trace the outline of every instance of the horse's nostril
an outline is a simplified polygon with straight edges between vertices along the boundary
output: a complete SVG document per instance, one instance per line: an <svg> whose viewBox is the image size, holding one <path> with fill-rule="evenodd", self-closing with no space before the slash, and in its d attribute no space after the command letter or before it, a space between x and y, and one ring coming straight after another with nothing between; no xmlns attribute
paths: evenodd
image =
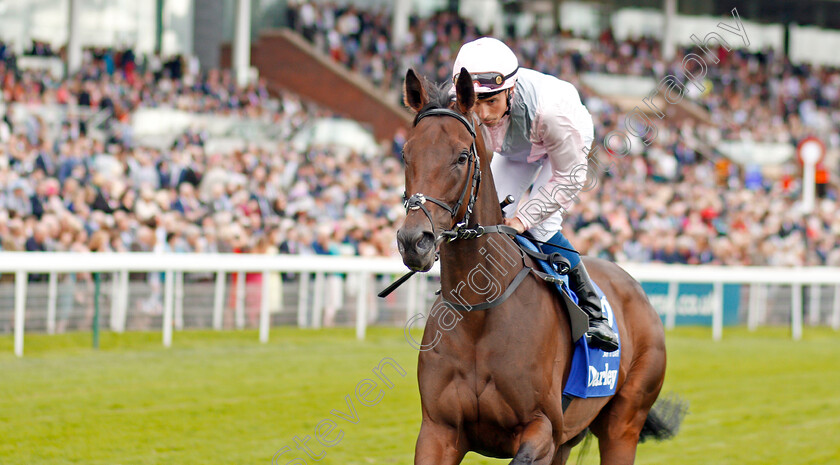
<svg viewBox="0 0 840 465"><path fill-rule="evenodd" d="M431 249L434 245L434 239L435 241L434 235L430 232L423 232L422 237L417 241L416 248L420 251L425 251Z"/></svg>

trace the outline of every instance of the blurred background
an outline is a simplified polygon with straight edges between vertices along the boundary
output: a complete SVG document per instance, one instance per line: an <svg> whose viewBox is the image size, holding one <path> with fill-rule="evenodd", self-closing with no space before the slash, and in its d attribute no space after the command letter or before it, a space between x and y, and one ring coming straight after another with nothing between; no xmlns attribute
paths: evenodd
<svg viewBox="0 0 840 465"><path fill-rule="evenodd" d="M601 150L600 165L616 162L565 218L564 232L581 252L617 262L638 278L668 329L669 372L666 384L693 402L683 433L670 443L641 447L639 463L840 464L840 450L824 441L839 432L836 360L840 325L840 126L840 20L836 1L745 0L737 4L708 0L595 1L405 0L333 1L263 0L0 0L0 463L209 463L267 463L278 448L311 430L333 408L346 412L345 395L384 357L394 357L410 373L387 392L381 410L363 409L359 426L344 425L348 438L322 463L409 463L421 411L413 371L417 353L404 340L403 324L429 309L440 282L436 271L414 277L385 300L374 295L406 271L397 254L395 236L404 216L402 151L413 115L402 105L401 85L409 67L437 82L449 81L453 59L462 43L488 34L508 42L523 65L574 83L594 120L597 145L637 107L657 125L650 145L631 135L630 155L618 159ZM665 77L687 83L685 95L673 103L653 94ZM693 52L708 65L700 77L686 75L683 60ZM472 463L497 464L501 461L472 458Z"/></svg>
<svg viewBox="0 0 840 465"><path fill-rule="evenodd" d="M400 152L411 117L401 103L402 77L411 66L434 81L448 81L453 57L462 43L487 34L507 40L524 65L574 83L596 123L596 141L622 125L628 112L638 105L652 116L651 106L641 103L667 74L684 81L682 59L691 52L706 57L707 71L676 105L653 98L667 115L655 120L658 134L649 146L634 137L630 155L605 174L565 221L567 236L585 253L624 263L643 263L772 266L840 266L840 218L837 214L838 122L840 28L832 2L744 2L735 10L722 2L647 2L497 1L493 0L316 2L253 0L1 0L0 5L0 245L3 251L56 251L295 254L396 257L395 234L402 217L403 177ZM93 311L91 274L28 274L30 329L89 328ZM315 289L300 285L295 274L271 280L273 323L293 322L295 305L326 306L327 322L352 322L353 277L320 272ZM137 319L136 328L156 326L163 307L163 276L132 272L127 289L105 286L105 298ZM730 287L727 322L745 322L750 304L762 308L762 321L790 322L792 286L777 286L754 293ZM177 275L180 295L187 295L187 325L210 325L213 290L213 273ZM236 276L227 276L225 315L239 313L238 325L257 323L261 275L248 274L248 303L236 298ZM815 284L803 298L812 323L828 323L838 311L837 293ZM0 280L0 332L12 331L13 266ZM370 322L402 321L406 297L382 303ZM807 141L813 161L804 166L798 148ZM50 323L44 312L56 304L59 324ZM717 26L743 24L742 37ZM698 293L706 298L705 316L711 313L711 290ZM300 292L326 295L301 303ZM708 53L695 46L700 40L709 44ZM243 323L242 304L252 316Z"/></svg>

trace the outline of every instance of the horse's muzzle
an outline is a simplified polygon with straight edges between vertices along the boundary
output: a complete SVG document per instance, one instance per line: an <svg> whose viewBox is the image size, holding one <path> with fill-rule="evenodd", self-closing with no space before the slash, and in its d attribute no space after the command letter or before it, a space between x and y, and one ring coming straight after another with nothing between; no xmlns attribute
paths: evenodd
<svg viewBox="0 0 840 465"><path fill-rule="evenodd" d="M412 229L408 230L404 228L398 231L397 236L398 248L404 263L407 267L413 271L424 272L430 270L434 262L435 238L434 234L430 231L419 229Z"/></svg>

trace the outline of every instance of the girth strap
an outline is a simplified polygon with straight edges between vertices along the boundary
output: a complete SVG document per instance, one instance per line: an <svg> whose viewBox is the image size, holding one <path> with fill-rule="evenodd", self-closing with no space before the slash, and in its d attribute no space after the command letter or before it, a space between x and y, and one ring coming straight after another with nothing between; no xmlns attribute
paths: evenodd
<svg viewBox="0 0 840 465"><path fill-rule="evenodd" d="M573 399L572 397L566 394L562 394L562 409L564 413L572 401Z"/></svg>

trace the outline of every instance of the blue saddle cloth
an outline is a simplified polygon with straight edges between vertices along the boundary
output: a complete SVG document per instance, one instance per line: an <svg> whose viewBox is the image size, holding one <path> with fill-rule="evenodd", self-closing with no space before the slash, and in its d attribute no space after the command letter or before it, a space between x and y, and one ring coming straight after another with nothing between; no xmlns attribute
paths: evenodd
<svg viewBox="0 0 840 465"><path fill-rule="evenodd" d="M619 335L619 350L607 353L599 349L589 347L585 337L582 337L576 342L569 376L564 388L564 395L568 395L581 398L610 396L614 394L617 381L620 357L621 345ZM568 283L568 276L559 274L553 266L546 262L537 260L543 271L562 280L555 285L559 292L565 292L577 304L579 298L571 290ZM610 304L601 289L593 281L593 285L601 300L603 312L613 330L618 334L618 328ZM526 237L516 236L517 242L524 247L536 251L542 251Z"/></svg>

